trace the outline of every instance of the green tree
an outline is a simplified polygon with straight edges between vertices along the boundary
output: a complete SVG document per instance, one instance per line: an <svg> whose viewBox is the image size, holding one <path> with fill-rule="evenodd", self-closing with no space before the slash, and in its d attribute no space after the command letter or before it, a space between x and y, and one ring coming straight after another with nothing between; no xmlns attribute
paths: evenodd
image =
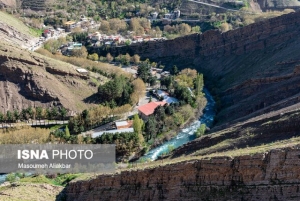
<svg viewBox="0 0 300 201"><path fill-rule="evenodd" d="M154 76L149 76L148 81L148 82L150 85L151 86L155 86L157 82L157 78Z"/></svg>
<svg viewBox="0 0 300 201"><path fill-rule="evenodd" d="M174 113L173 116L174 122L177 126L181 126L184 122L184 117L179 113Z"/></svg>
<svg viewBox="0 0 300 201"><path fill-rule="evenodd" d="M147 137L147 141L149 141L152 137L152 139L156 137L157 131L158 130L157 126L157 122L154 116L151 115L145 125L145 132L147 136L145 137Z"/></svg>
<svg viewBox="0 0 300 201"><path fill-rule="evenodd" d="M63 119L63 124L65 119L65 118L67 114L67 110L63 107L61 107L59 111L61 119L62 121Z"/></svg>
<svg viewBox="0 0 300 201"><path fill-rule="evenodd" d="M48 120L48 124L49 124L49 120L52 120L52 113L50 109L48 107L46 110L46 116Z"/></svg>
<svg viewBox="0 0 300 201"><path fill-rule="evenodd" d="M192 32L196 33L200 33L201 31L201 30L200 26L196 26L192 27Z"/></svg>
<svg viewBox="0 0 300 201"><path fill-rule="evenodd" d="M6 116L6 120L11 123L12 123L12 122L14 118L13 117L13 113L9 111L7 111Z"/></svg>
<svg viewBox="0 0 300 201"><path fill-rule="evenodd" d="M179 71L176 65L175 65L171 68L170 73L172 75L176 75L180 72Z"/></svg>
<svg viewBox="0 0 300 201"><path fill-rule="evenodd" d="M142 134L143 126L143 120L139 118L138 114L135 114L133 120L133 125L134 131L138 134L139 142L140 144L144 142L144 138Z"/></svg>
<svg viewBox="0 0 300 201"><path fill-rule="evenodd" d="M55 54L58 49L60 46L59 42L57 40L53 39L51 39L47 40L44 44L44 48L53 54Z"/></svg>
<svg viewBox="0 0 300 201"><path fill-rule="evenodd" d="M151 75L152 74L150 72L151 68L149 60L144 61L140 62L137 72L137 76L142 79L145 83L148 83L149 79L149 78Z"/></svg>
<svg viewBox="0 0 300 201"><path fill-rule="evenodd" d="M206 125L205 124L201 124L199 128L197 130L195 134L197 138L205 134L206 129Z"/></svg>
<svg viewBox="0 0 300 201"><path fill-rule="evenodd" d="M169 90L173 87L174 83L174 78L173 76L170 76L166 77L162 77L160 81L161 88L162 87L167 87L165 88Z"/></svg>
<svg viewBox="0 0 300 201"><path fill-rule="evenodd" d="M5 180L11 183L12 183L16 181L16 177L15 173L11 173L7 175Z"/></svg>
<svg viewBox="0 0 300 201"><path fill-rule="evenodd" d="M18 110L14 110L13 114L15 122L17 122L19 120L20 116L20 114Z"/></svg>
<svg viewBox="0 0 300 201"><path fill-rule="evenodd" d="M51 114L52 118L57 120L58 115L59 113L57 107L52 107L51 110Z"/></svg>
<svg viewBox="0 0 300 201"><path fill-rule="evenodd" d="M28 110L23 108L21 112L21 116L22 120L28 120L30 118L28 112L26 111Z"/></svg>
<svg viewBox="0 0 300 201"><path fill-rule="evenodd" d="M4 119L5 119L4 114L0 112L0 123L2 123L2 127L3 127Z"/></svg>
<svg viewBox="0 0 300 201"><path fill-rule="evenodd" d="M68 126L66 124L65 131L65 136L67 140L70 138L70 132Z"/></svg>
<svg viewBox="0 0 300 201"><path fill-rule="evenodd" d="M34 112L32 107L31 106L27 108L27 114L28 114L30 119L34 119Z"/></svg>
<svg viewBox="0 0 300 201"><path fill-rule="evenodd" d="M195 89L196 95L200 95L202 94L203 86L204 88L203 74L197 74L197 78L196 76L194 83L194 87Z"/></svg>
<svg viewBox="0 0 300 201"><path fill-rule="evenodd" d="M53 133L56 138L59 138L59 142L60 144L63 140L64 138L65 140L65 132L60 129L58 129Z"/></svg>
<svg viewBox="0 0 300 201"><path fill-rule="evenodd" d="M43 108L41 107L36 107L36 116L39 121L40 121L43 116Z"/></svg>
<svg viewBox="0 0 300 201"><path fill-rule="evenodd" d="M88 59L95 61L98 61L99 59L99 57L97 53L93 53L93 54L88 55Z"/></svg>

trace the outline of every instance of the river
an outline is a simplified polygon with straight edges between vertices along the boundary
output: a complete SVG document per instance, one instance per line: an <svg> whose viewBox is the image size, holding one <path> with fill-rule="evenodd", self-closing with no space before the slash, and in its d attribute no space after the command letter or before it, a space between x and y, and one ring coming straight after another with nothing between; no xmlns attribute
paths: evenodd
<svg viewBox="0 0 300 201"><path fill-rule="evenodd" d="M161 155L169 152L170 147L175 148L177 148L188 142L193 140L196 138L195 134L194 134L201 124L205 124L207 125L205 126L210 128L212 126L215 114L215 102L213 98L207 89L204 88L203 91L207 100L207 104L203 110L203 114L200 118L200 119L194 122L188 127L181 130L176 137L175 137L161 145L151 150L146 154L139 159L139 161L144 160L149 160L153 161L157 159Z"/></svg>
<svg viewBox="0 0 300 201"><path fill-rule="evenodd" d="M0 175L0 184L4 183L6 178L6 174L2 174L4 175Z"/></svg>

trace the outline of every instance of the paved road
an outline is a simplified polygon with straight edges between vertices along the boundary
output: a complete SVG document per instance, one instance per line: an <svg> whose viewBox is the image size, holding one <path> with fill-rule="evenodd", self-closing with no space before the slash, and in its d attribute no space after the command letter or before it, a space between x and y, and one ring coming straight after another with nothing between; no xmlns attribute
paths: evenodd
<svg viewBox="0 0 300 201"><path fill-rule="evenodd" d="M197 3L209 6L218 8L223 9L230 11L238 12L240 10L230 9L216 5L202 2L194 0L188 0L188 1Z"/></svg>
<svg viewBox="0 0 300 201"><path fill-rule="evenodd" d="M213 4L205 3L200 1L194 0L188 0L188 1L196 3L205 5L218 8L221 9L222 9L235 12L241 12L251 14L258 14L254 12L249 12L240 10L230 9L223 7Z"/></svg>

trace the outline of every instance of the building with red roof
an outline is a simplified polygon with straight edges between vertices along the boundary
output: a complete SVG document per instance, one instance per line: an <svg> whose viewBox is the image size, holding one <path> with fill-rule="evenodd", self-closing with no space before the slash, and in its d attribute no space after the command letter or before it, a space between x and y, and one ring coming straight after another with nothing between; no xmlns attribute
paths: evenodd
<svg viewBox="0 0 300 201"><path fill-rule="evenodd" d="M151 102L147 104L143 105L139 107L138 108L139 114L141 117L141 118L145 120L148 119L149 116L154 113L154 110L159 106L163 106L167 103L163 101L161 102Z"/></svg>

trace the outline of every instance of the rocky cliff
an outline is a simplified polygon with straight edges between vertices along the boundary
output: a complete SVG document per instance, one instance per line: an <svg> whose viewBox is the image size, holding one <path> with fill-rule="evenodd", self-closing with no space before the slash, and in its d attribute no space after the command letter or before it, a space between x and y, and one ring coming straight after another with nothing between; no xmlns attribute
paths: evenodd
<svg viewBox="0 0 300 201"><path fill-rule="evenodd" d="M69 64L51 59L35 53L20 49L12 45L5 43L0 43L0 111L5 112L9 110L26 108L30 106L34 107L39 106L48 107L52 105L62 105L69 110L80 111L88 106L82 101L97 91L96 87L89 85L88 77L80 74L76 71L76 67Z"/></svg>
<svg viewBox="0 0 300 201"><path fill-rule="evenodd" d="M299 146L279 150L272 150L266 153L241 156L235 158L227 157L219 157L187 161L143 170L125 171L113 176L105 175L89 181L82 181L71 183L67 186L66 190L67 200L71 201L82 200L80 201L109 200L174 200L208 200L212 201L229 200L255 200L259 201L263 200L282 201L300 199L299 183L300 173Z"/></svg>
<svg viewBox="0 0 300 201"><path fill-rule="evenodd" d="M283 107L279 102L285 100L285 106L291 105L300 100L298 89L300 85L299 69L300 61L299 59L300 55L299 47L300 39L299 35L300 31L300 12L296 12L260 22L241 28L223 33L215 30L208 31L202 34L195 34L167 41L139 43L131 46L127 46L119 48L112 48L110 51L115 55L127 52L131 54L138 54L145 58L160 62L168 66L176 65L183 67L194 67L206 75L206 84L216 96L220 111L217 117L217 122L222 123L227 122L253 113L259 110L262 110L275 104L274 109Z"/></svg>
<svg viewBox="0 0 300 201"><path fill-rule="evenodd" d="M15 8L17 4L16 0L0 0L0 8L2 7L6 8L4 7L8 7Z"/></svg>

